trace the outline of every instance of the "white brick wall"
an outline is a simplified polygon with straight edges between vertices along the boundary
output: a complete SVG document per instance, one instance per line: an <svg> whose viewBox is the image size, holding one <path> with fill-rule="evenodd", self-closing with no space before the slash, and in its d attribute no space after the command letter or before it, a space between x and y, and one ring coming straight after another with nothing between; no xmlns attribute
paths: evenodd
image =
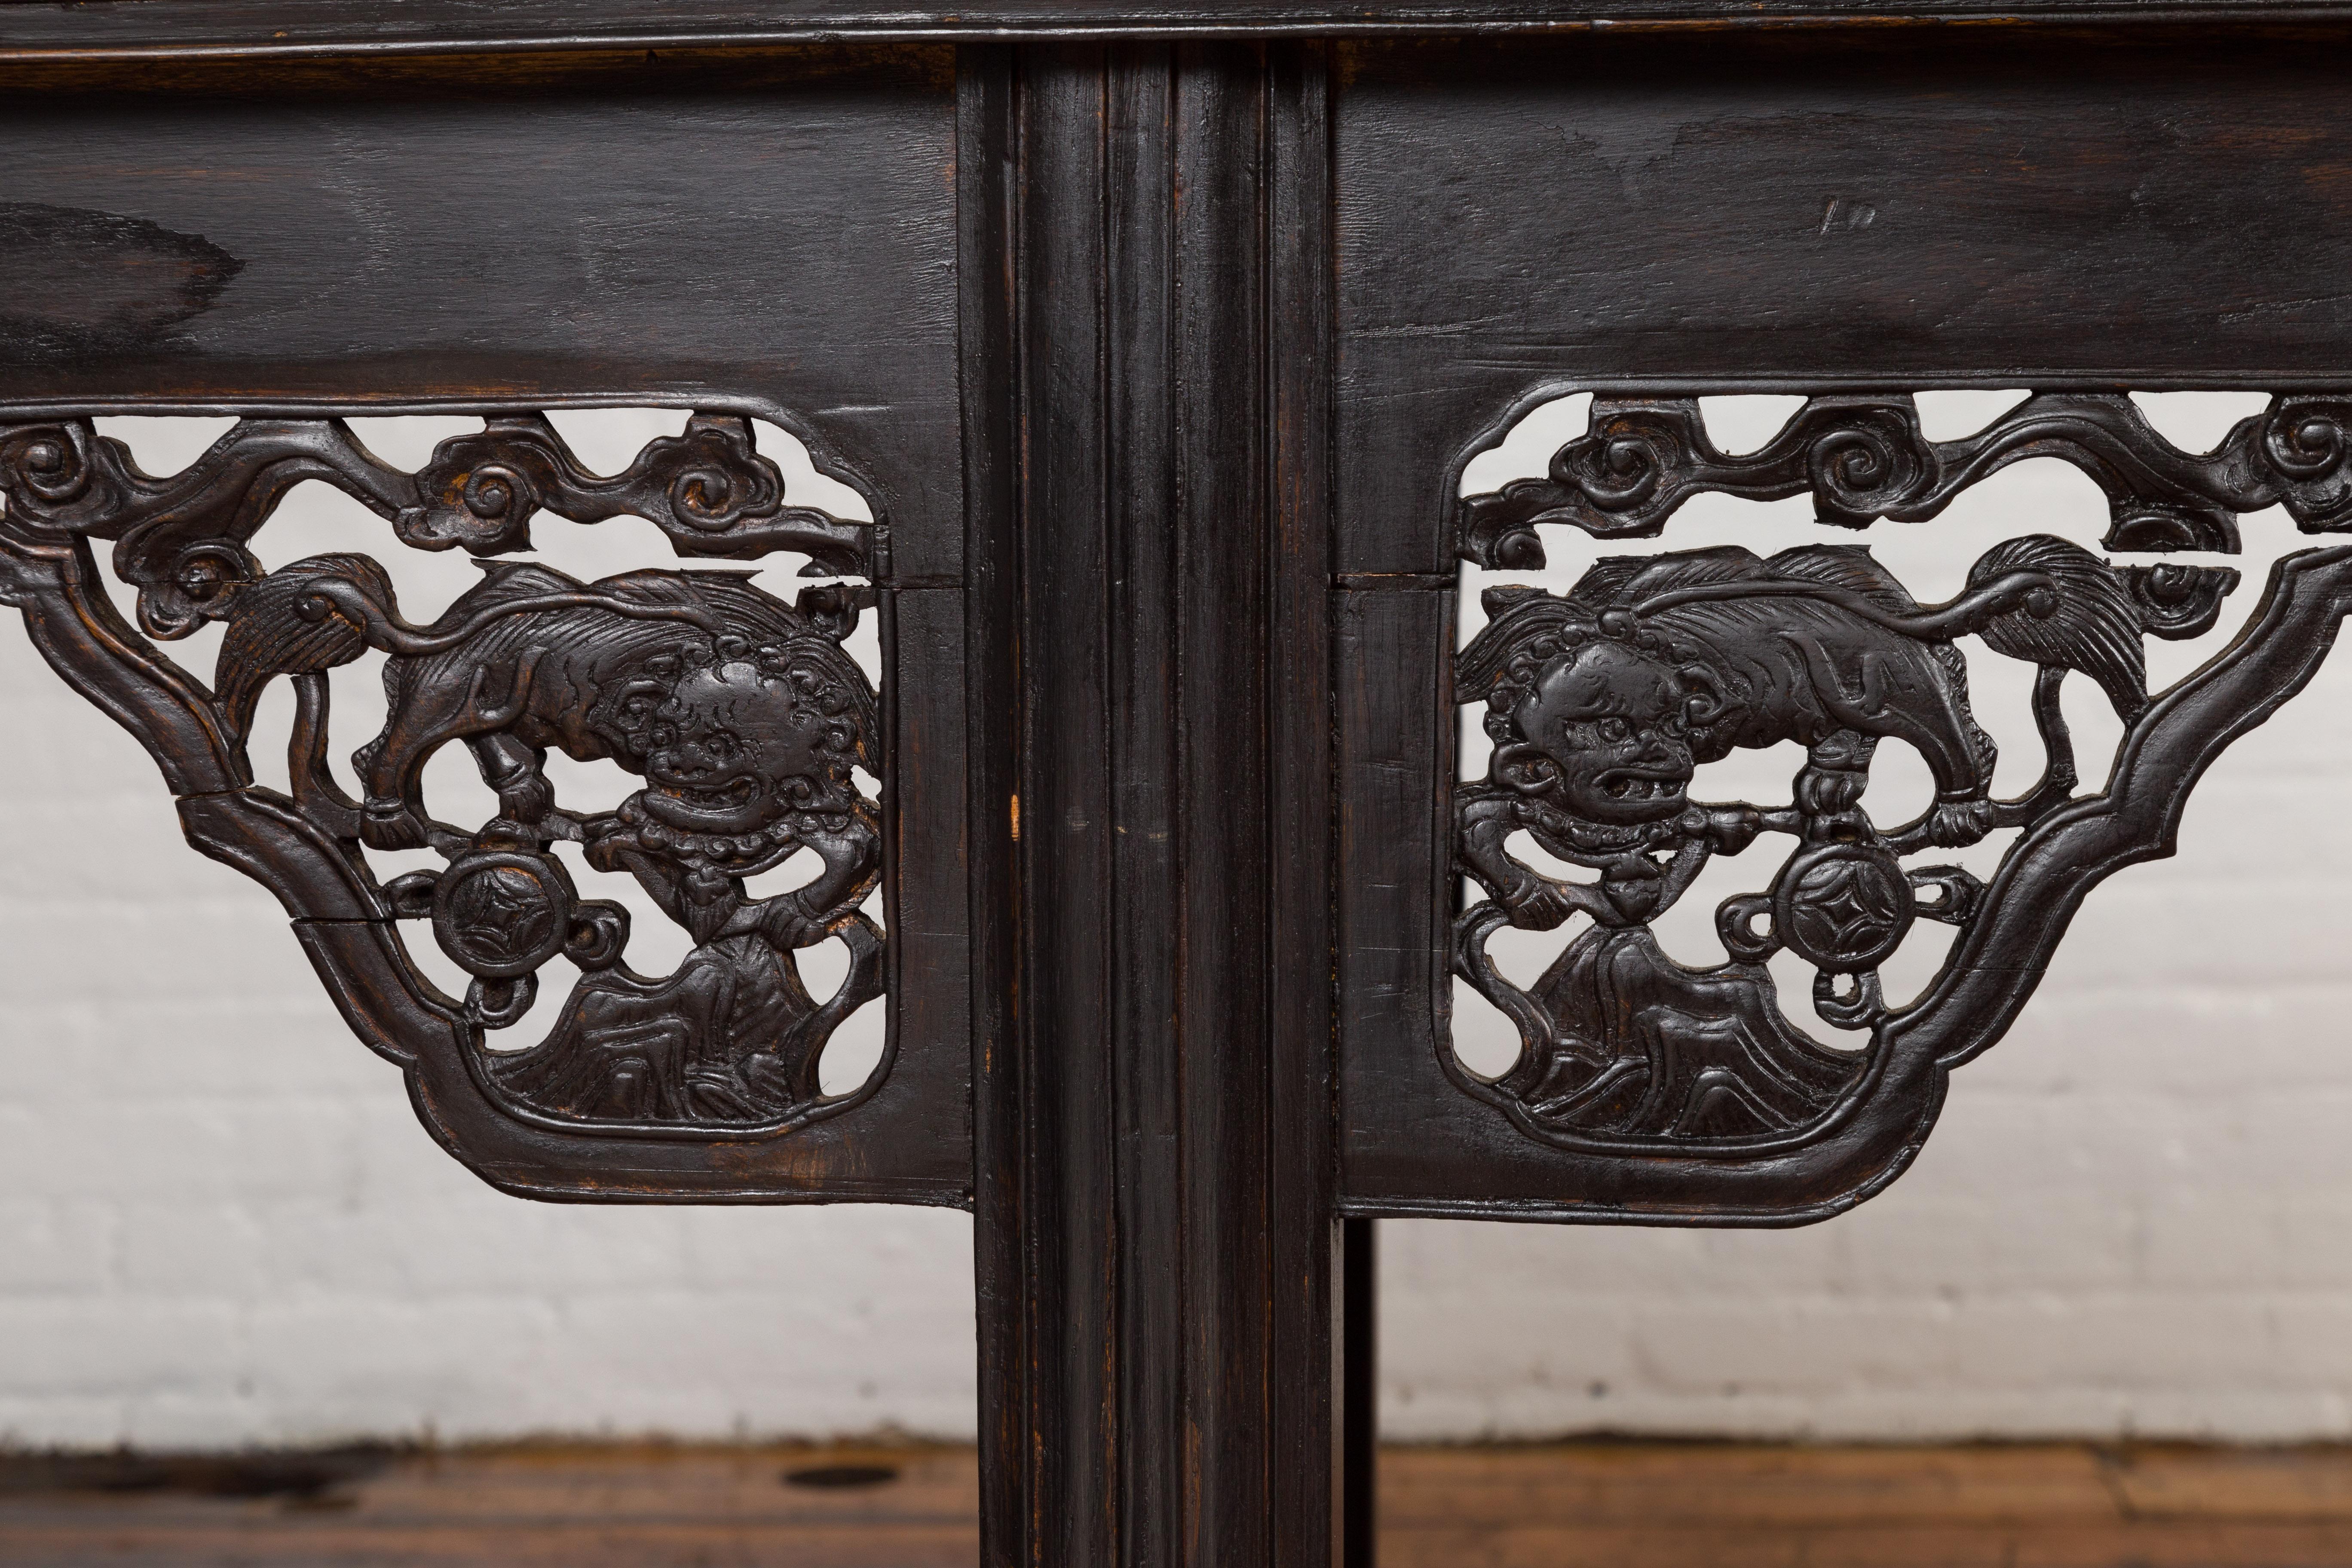
<svg viewBox="0 0 2352 1568"><path fill-rule="evenodd" d="M36 736L0 772L0 1440L21 1444L240 1444L391 1436L658 1431L690 1436L873 1430L969 1436L973 1386L969 1222L954 1213L857 1207L760 1210L540 1206L499 1196L453 1163L418 1129L394 1070L349 1039L266 892L185 848L153 768L123 733L62 688L0 615L0 723ZM2005 1044L1957 1076L1942 1125L1911 1175L1853 1215L1801 1232L1704 1233L1391 1223L1385 1227L1386 1426L1396 1436L1535 1435L1588 1428L1874 1436L2141 1432L2260 1438L2352 1435L2352 1089L2341 892L2352 874L2352 656L2344 656L2276 722L2236 746L2190 807L2179 859L2128 871L2096 894L2033 1005ZM1977 507L1885 546L1924 595L1996 535L2084 517L2079 480L2025 468L1992 483ZM2250 541L2250 604L2268 554L2300 542L2273 525ZM1674 545L1755 521L1697 510ZM1979 704L2004 742L2016 731L1989 683Z"/></svg>

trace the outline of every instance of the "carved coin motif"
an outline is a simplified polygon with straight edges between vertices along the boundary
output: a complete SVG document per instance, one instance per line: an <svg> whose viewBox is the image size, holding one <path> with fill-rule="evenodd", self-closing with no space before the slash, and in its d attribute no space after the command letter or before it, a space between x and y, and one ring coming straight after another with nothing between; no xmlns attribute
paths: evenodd
<svg viewBox="0 0 2352 1568"><path fill-rule="evenodd" d="M1790 950L1820 969L1848 973L1873 969L1895 951L1914 922L1916 903L1906 876L1894 856L1874 847L1832 844L1808 850L1792 858L1780 875L1773 898L1775 932Z"/></svg>
<svg viewBox="0 0 2352 1568"><path fill-rule="evenodd" d="M440 881L433 920L436 938L451 958L471 973L488 979L512 978L531 973L562 951L571 921L571 892L539 858L520 854L495 852L465 857Z"/></svg>

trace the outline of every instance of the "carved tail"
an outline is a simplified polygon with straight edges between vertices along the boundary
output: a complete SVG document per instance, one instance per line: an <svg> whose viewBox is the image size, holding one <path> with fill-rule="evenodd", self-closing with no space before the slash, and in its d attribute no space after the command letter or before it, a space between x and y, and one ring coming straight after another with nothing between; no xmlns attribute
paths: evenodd
<svg viewBox="0 0 2352 1568"><path fill-rule="evenodd" d="M2035 593L1979 627L1979 635L1994 652L2041 667L2078 670L2097 681L2126 724L2135 721L2147 706L2141 613L2125 579L2103 560L2068 541L2047 535L2029 535L1994 545L1971 569L1969 581L1971 590L2021 573L2038 574L2050 581L2048 593Z"/></svg>
<svg viewBox="0 0 2352 1568"><path fill-rule="evenodd" d="M594 591L549 593L492 604L452 625L423 629L401 619L388 597L376 597L357 584L328 576L316 576L307 585L310 596L303 613L323 618L341 616L363 626L366 644L404 657L436 653L458 646L500 619L554 609L581 608L598 610L628 619L680 621L716 635L723 624L708 609L691 605L652 605Z"/></svg>
<svg viewBox="0 0 2352 1568"><path fill-rule="evenodd" d="M314 675L357 659L369 648L364 618L319 596L321 584L334 584L338 595L380 606L379 614L397 615L393 587L382 566L365 555L341 553L308 557L240 589L229 608L214 683L224 729L233 742L245 741L262 689L273 677ZM328 605L324 613L312 613L322 602Z"/></svg>

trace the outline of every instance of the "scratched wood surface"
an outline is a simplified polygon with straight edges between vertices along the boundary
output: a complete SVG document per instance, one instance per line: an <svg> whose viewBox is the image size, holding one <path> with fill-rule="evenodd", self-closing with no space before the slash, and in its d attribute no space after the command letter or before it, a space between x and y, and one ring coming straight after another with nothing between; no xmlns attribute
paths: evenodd
<svg viewBox="0 0 2352 1568"><path fill-rule="evenodd" d="M1858 22L2009 21L2046 16L2146 25L2187 16L2234 18L2253 15L2330 18L2343 15L2341 0L1444 0L1371 5L1340 0L1000 0L992 5L916 5L898 0L660 0L622 7L590 0L510 0L493 7L460 0L411 0L395 7L367 0L89 0L73 5L0 5L0 57L68 55L140 59L210 56L273 58L331 53L425 54L452 47L505 49L743 45L781 38L907 37L978 39L1251 34L1578 31L1648 26L1753 28Z"/></svg>
<svg viewBox="0 0 2352 1568"><path fill-rule="evenodd" d="M942 944L896 1001L935 1005L942 1087L895 1136L845 1150L832 1173L902 1172L976 1209L990 1562L1260 1567L1334 1560L1333 1426L1369 1408L1367 1355L1335 1386L1333 1273L1364 1268L1334 1215L1548 1198L1554 1173L1437 1076L1433 1026L1444 830L1447 461L1515 399L1561 378L1714 385L2339 385L2352 211L2340 0L2175 5L2168 0L1637 0L1633 12L1720 26L1322 44L1311 34L1389 28L1328 4L1004 0L975 15L842 0L99 2L1 5L0 365L14 396L76 408L404 406L567 396L675 404L724 389L775 400L877 481L904 647L937 656L892 673L910 755L897 777L961 814L961 839L908 838L940 897L893 928ZM127 1492L19 1490L0 1525L0 1563L969 1563L979 1550L969 1460L939 1456L874 1489L786 1489L779 1457L667 1455L656 1485L588 1455L394 1463L259 1496L184 1478ZM1971 1456L1843 1483L1892 1509L1856 1523L1831 1460L1724 1450L1577 1450L1544 1458L1398 1459L1390 1481L1390 1562L2352 1562L2352 1524L2297 1496L2244 1515L2148 1511L2094 1458L2050 1450L2053 1511L2015 1513ZM1617 22L1625 7L1447 0L1391 9L1398 27L1463 32ZM2000 10L2133 16L2144 26L1777 27L1794 17L1909 18ZM1202 27L1310 34L1299 43L1165 38ZM1137 41L934 44L1111 29ZM1349 1152L1335 1158L1335 1039Z"/></svg>
<svg viewBox="0 0 2352 1568"><path fill-rule="evenodd" d="M506 1190L545 1194L793 1201L814 1193L948 1204L970 1202L968 927L976 897L965 858L963 516L958 362L953 57L946 49L783 50L720 60L475 60L430 76L178 77L137 69L110 83L37 70L0 84L0 270L12 283L0 312L0 384L14 417L188 407L243 414L694 403L731 379L764 401L754 409L872 480L887 752L892 1067L857 1117L740 1145L544 1128L492 1109L472 1086L479 1064L446 1028L414 1051L413 1097L436 1138ZM355 979L336 982L362 1012L397 1016L408 1000L379 962L381 927L317 903L294 870L272 873L311 951ZM235 840L223 780L186 779L193 832Z"/></svg>
<svg viewBox="0 0 2352 1568"><path fill-rule="evenodd" d="M1389 1449L1381 1464L1381 1561L1386 1568L2335 1568L2352 1560L2352 1449L2232 1450L2160 1446L2025 1445L1913 1448L1611 1443L1510 1448ZM967 1448L619 1447L511 1449L397 1458L352 1454L170 1464L117 1458L68 1468L29 1458L0 1463L0 1559L18 1568L248 1564L255 1568L441 1568L541 1563L583 1568L760 1564L764 1568L920 1568L972 1563L977 1551L975 1460Z"/></svg>
<svg viewBox="0 0 2352 1568"><path fill-rule="evenodd" d="M1519 1131L1450 1085L1442 1064L1451 993L1443 954L1454 909L1444 815L1457 711L1438 681L1398 673L1439 668L1455 634L1451 522L1464 455L1516 409L1596 385L1788 391L1793 374L1843 386L2231 386L2328 374L2342 363L2347 320L2339 277L2352 216L2331 175L2344 160L2343 41L2249 31L2069 36L1984 29L1965 37L1914 32L1558 40L1371 40L1340 46L1334 65L1337 646L1342 1205L1358 1214L1559 1215L1577 1203L1593 1222L1682 1223L1734 1210L1776 1223L1889 1181L1917 1146L1942 1088L1885 1068L1893 1091L1801 1154L1700 1166L1611 1158L1602 1169ZM1704 1197L1671 1190L1703 1167ZM1907 1095L1920 1121L1891 1111Z"/></svg>

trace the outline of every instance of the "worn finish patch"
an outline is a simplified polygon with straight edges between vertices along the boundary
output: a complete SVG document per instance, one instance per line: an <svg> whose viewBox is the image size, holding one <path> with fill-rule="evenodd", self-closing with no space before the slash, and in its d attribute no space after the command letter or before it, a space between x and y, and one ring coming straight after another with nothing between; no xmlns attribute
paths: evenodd
<svg viewBox="0 0 2352 1568"><path fill-rule="evenodd" d="M171 329L209 310L246 264L201 236L176 232L148 220L100 211L25 203L0 204L0 346L12 358L37 359L165 346Z"/></svg>

